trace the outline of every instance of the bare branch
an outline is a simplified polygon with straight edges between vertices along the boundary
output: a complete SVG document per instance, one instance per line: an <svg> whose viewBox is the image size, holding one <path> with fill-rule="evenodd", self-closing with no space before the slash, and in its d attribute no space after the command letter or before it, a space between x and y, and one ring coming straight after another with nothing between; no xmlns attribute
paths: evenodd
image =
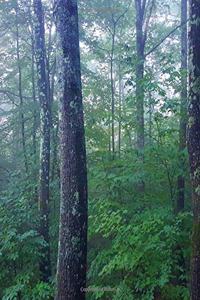
<svg viewBox="0 0 200 300"><path fill-rule="evenodd" d="M164 37L154 46L153 47L153 48L148 51L145 55L145 57L146 57L156 50L164 41L180 28L186 24L188 24L186 23L190 20L188 18L187 21L184 23L182 23L178 25L172 30Z"/></svg>
<svg viewBox="0 0 200 300"><path fill-rule="evenodd" d="M118 18L114 21L115 25L119 22L121 18L123 18L128 11L131 3L130 1L127 7L124 11L119 17L118 15Z"/></svg>
<svg viewBox="0 0 200 300"><path fill-rule="evenodd" d="M4 94L8 96L19 97L19 95L12 92L8 90L0 89L0 94ZM23 96L24 98L31 99L32 97L27 96Z"/></svg>

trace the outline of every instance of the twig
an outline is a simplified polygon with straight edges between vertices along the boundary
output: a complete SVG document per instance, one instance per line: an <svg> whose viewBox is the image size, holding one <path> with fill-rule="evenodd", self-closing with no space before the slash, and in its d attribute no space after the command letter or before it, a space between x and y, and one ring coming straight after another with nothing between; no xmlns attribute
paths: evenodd
<svg viewBox="0 0 200 300"><path fill-rule="evenodd" d="M176 30L187 24L187 23L189 20L188 18L187 21L184 23L182 23L178 25L172 30L164 37L154 46L153 47L153 48L148 51L145 55L145 57L146 57L156 50L163 42L175 32L176 32Z"/></svg>

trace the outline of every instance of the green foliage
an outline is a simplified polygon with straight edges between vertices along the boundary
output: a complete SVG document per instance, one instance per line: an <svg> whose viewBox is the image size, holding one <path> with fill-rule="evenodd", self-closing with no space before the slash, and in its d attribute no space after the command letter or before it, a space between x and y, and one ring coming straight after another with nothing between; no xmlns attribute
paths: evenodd
<svg viewBox="0 0 200 300"><path fill-rule="evenodd" d="M188 289L185 287L175 286L171 285L167 285L162 291L162 299L165 300L170 300L172 299L177 300L181 299L182 300L188 300L190 298Z"/></svg>
<svg viewBox="0 0 200 300"><path fill-rule="evenodd" d="M54 295L54 287L49 284L40 282L41 283L38 283L32 291L31 294L30 299L35 300L47 300L52 299L52 298Z"/></svg>
<svg viewBox="0 0 200 300"><path fill-rule="evenodd" d="M182 233L180 223L188 219L188 215L182 216L182 220L174 219L173 214L169 211L160 207L152 210L146 210L136 213L132 217L128 211L119 209L108 205L108 200L102 203L102 198L96 205L96 214L92 215L90 219L91 225L90 239L98 242L99 239L102 245L92 261L89 276L92 283L94 278L102 286L112 282L113 286L120 290L113 299L125 299L119 296L121 292L123 296L124 285L131 291L132 299L153 299L155 289L159 288L160 290L173 280L174 272L180 253L176 253L175 250L177 243L185 241L181 238ZM186 276L183 269L180 273L180 278ZM181 293L184 288L180 286ZM123 289L121 290L121 284Z"/></svg>
<svg viewBox="0 0 200 300"><path fill-rule="evenodd" d="M20 294L22 299L49 299L52 292L51 287L38 282L39 273L38 270L38 262L40 258L40 248L44 246L45 243L38 233L38 223L37 208L35 200L35 185L33 181L23 180L20 175L17 173L12 175L12 180L9 185L9 191L4 192L0 204L0 225L1 229L0 234L0 263L1 267L0 278L0 284L1 288L0 293L0 297L4 300L12 300L17 299Z"/></svg>
<svg viewBox="0 0 200 300"><path fill-rule="evenodd" d="M20 294L20 296L22 300L48 300L53 299L54 293L54 289L52 285L45 283L39 282L35 287L31 289L30 286L30 282L28 278L27 277L27 281L24 275L21 279L22 283L18 282L16 285L6 289L3 297L2 300L17 300Z"/></svg>
<svg viewBox="0 0 200 300"><path fill-rule="evenodd" d="M185 268L189 265L190 249L190 235L192 220L190 213L183 213L175 217L172 207L176 196L176 179L178 175L177 160L177 153L175 145L170 144L168 133L162 132L162 144L152 146L146 149L144 171L142 175L140 170L141 163L134 152L127 153L120 159L108 160L101 155L101 159L91 166L89 176L90 197L89 240L90 251L89 256L90 267L89 274L89 285L101 287L108 286L115 288L117 292L95 292L89 295L89 299L103 299L107 297L111 299L138 299L145 300L154 299L154 293L158 290L164 296L168 286L173 286L173 282L178 281L166 299L174 300L182 294L184 299L188 299L188 290L183 283L188 281L188 272ZM145 181L146 193L142 201L137 192L137 185L140 177Z"/></svg>

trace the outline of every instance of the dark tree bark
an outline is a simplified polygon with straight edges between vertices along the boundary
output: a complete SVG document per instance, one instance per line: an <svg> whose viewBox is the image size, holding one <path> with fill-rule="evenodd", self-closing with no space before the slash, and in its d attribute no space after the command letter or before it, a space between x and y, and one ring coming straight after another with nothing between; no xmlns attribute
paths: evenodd
<svg viewBox="0 0 200 300"><path fill-rule="evenodd" d="M29 5L28 9L29 8L28 12L29 12L30 31L31 39L31 72L32 90L33 106L33 117L32 136L33 154L34 158L34 162L36 165L36 156L37 148L36 141L37 123L37 104L36 95L35 76L35 56L34 37L34 28L31 13L31 9Z"/></svg>
<svg viewBox="0 0 200 300"><path fill-rule="evenodd" d="M144 9L142 5L142 1L140 0L135 0L136 14L136 50L137 54L136 73L136 91L137 125L137 150L142 153L143 153L144 149L144 89L143 85L144 71L144 65L145 59L144 55L145 43L145 39L143 30L144 14Z"/></svg>
<svg viewBox="0 0 200 300"><path fill-rule="evenodd" d="M21 129L21 134L23 153L24 159L24 163L26 174L28 171L28 163L26 146L25 129L24 107L24 101L22 91L22 70L21 66L20 49L19 30L19 11L18 2L17 0L16 7L16 39L17 57L18 75L18 88L19 92L20 108Z"/></svg>
<svg viewBox="0 0 200 300"><path fill-rule="evenodd" d="M199 0L190 0L190 19L189 42L189 107L188 111L189 115L188 126L188 144L189 158L191 177L192 188L193 216L193 225L192 246L191 269L191 300L200 300L200 54L199 56L200 50L200 4Z"/></svg>
<svg viewBox="0 0 200 300"><path fill-rule="evenodd" d="M36 164L36 151L37 147L36 144L36 140L37 122L37 104L36 97L35 80L35 64L34 47L34 40L32 37L31 41L32 45L31 45L32 47L31 52L32 50L31 57L31 70L32 84L32 88L33 106L34 104L33 113L33 120L32 135L33 149L34 161Z"/></svg>
<svg viewBox="0 0 200 300"><path fill-rule="evenodd" d="M82 98L80 63L78 17L77 0L56 0L54 10L56 21L57 31L59 39L59 50L60 54L59 69L61 76L60 81L61 85L60 90L60 149L61 171L61 193L60 216L60 226L57 275L57 291L55 299L60 300L81 300L85 299L85 294L82 290L86 285L87 239L87 181L86 160Z"/></svg>
<svg viewBox="0 0 200 300"><path fill-rule="evenodd" d="M44 15L41 0L34 0L35 26L35 52L37 69L38 81L38 89L40 104L40 114L41 112L40 121L41 132L40 159L40 166L39 189L39 202L40 224L40 233L46 242L46 246L42 250L43 255L40 262L40 268L42 279L44 282L48 281L51 274L50 256L49 233L49 179L50 157L50 104L48 96L48 87L46 71L46 57L45 42L44 19Z"/></svg>
<svg viewBox="0 0 200 300"><path fill-rule="evenodd" d="M182 0L181 5L181 61L181 101L180 121L179 140L180 163L180 168L181 172L183 170L186 163L184 158L183 151L185 150L186 146L186 138L187 116L187 47L187 0ZM185 195L185 180L184 175L180 174L178 178L178 189L177 208L176 208L178 213L184 209Z"/></svg>
<svg viewBox="0 0 200 300"><path fill-rule="evenodd" d="M118 136L118 146L119 158L121 155L121 143L122 127L122 109L123 93L123 83L122 81L121 66L119 62L119 119Z"/></svg>
<svg viewBox="0 0 200 300"><path fill-rule="evenodd" d="M136 118L137 116L136 125L136 136L137 134L136 146L141 163L145 162L144 161L144 152L145 140L144 107L144 100L145 94L143 81L144 77L145 52L145 48L147 37L148 30L154 4L154 0L148 0L150 1L142 0L135 0L136 20L136 79ZM145 184L142 179L138 186L140 192L144 194Z"/></svg>

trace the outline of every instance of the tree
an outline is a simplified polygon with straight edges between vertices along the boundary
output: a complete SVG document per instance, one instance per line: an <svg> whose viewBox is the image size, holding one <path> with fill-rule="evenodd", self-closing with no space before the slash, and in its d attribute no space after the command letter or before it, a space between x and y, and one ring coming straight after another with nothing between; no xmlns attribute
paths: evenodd
<svg viewBox="0 0 200 300"><path fill-rule="evenodd" d="M109 150L113 159L115 158L116 150L116 125L117 91L116 77L117 77L118 70L117 62L118 58L115 52L118 47L119 49L119 38L120 34L118 30L124 22L128 11L130 6L130 1L125 5L120 1L113 0L111 1L102 0L97 2L95 1L88 1L86 5L88 6L87 9L92 7L99 12L96 16L93 24L89 23L89 26L93 25L96 27L100 26L102 33L105 37L103 45L97 41L94 36L90 38L87 42L90 47L93 46L93 51L98 51L101 57L103 53L105 64L107 61L107 64L110 88L110 95L107 97L111 98L109 105L109 115L108 119L109 129ZM105 11L107 12L105 15Z"/></svg>
<svg viewBox="0 0 200 300"><path fill-rule="evenodd" d="M136 131L137 139L136 146L141 160L143 163L144 157L145 134L144 113L144 98L145 94L143 81L144 79L145 54L145 48L147 37L149 24L153 9L154 5L154 0L148 0L150 1L142 0L135 0L136 20L136 79L136 111L137 109L136 116L137 119L136 124ZM143 180L139 185L139 189L144 192L145 185Z"/></svg>
<svg viewBox="0 0 200 300"><path fill-rule="evenodd" d="M200 34L199 36L200 28L200 2L197 0L190 0L190 20L189 43L189 62L190 60L189 69L189 107L188 111L189 115L188 126L188 145L190 169L191 176L192 190L193 218L192 252L191 263L191 299L194 300L200 299L200 108L200 59L199 55L200 49Z"/></svg>
<svg viewBox="0 0 200 300"><path fill-rule="evenodd" d="M114 159L115 153L115 105L116 107L115 98L115 89L114 70L114 62L116 38L116 35L117 25L118 27L121 20L121 18L123 18L126 13L128 9L125 9L122 14L117 16L116 18L112 12L111 21L111 26L112 28L110 29L111 35L111 41L110 62L110 68L111 88L111 114L112 118L111 123L111 129L112 153ZM114 9L113 6L112 9Z"/></svg>
<svg viewBox="0 0 200 300"><path fill-rule="evenodd" d="M16 42L17 56L18 74L18 87L20 103L20 109L21 135L23 152L25 169L26 173L28 172L28 168L27 153L26 147L25 130L24 108L24 102L22 90L22 72L21 63L20 50L19 31L19 11L18 0L16 3Z"/></svg>
<svg viewBox="0 0 200 300"><path fill-rule="evenodd" d="M185 164L185 158L183 153L186 147L186 138L187 116L187 47L187 41L188 43L187 36L187 0L182 0L181 3L181 59L181 104L180 119L179 140L180 162L180 168L182 169ZM178 190L177 209L176 207L177 211L178 212L184 209L185 195L185 179L183 174L180 174L178 178Z"/></svg>
<svg viewBox="0 0 200 300"><path fill-rule="evenodd" d="M82 290L86 285L86 268L87 246L87 183L86 160L82 98L79 40L78 17L77 1L71 0L60 0L55 2L54 12L55 14L57 31L59 38L59 45L60 57L59 72L61 73L60 84L60 111L61 115L60 120L60 146L61 174L60 178L61 182L60 224L59 243L57 273L57 289L56 300L67 299L73 300L80 299L85 299L85 294Z"/></svg>
<svg viewBox="0 0 200 300"><path fill-rule="evenodd" d="M50 109L50 101L48 95L48 85L46 71L46 61L45 40L44 17L42 4L41 0L34 0L35 26L35 50L37 70L38 80L38 88L40 104L40 125L41 129L40 146L40 166L39 189L39 201L40 223L40 233L44 240L46 244L43 249L43 255L40 262L40 269L42 276L42 278L45 282L48 281L51 274L50 254L49 233L49 179L50 157L50 120L51 116Z"/></svg>
<svg viewBox="0 0 200 300"><path fill-rule="evenodd" d="M154 1L152 0L146 2L145 0L135 0L136 18L136 50L137 54L136 71L136 94L137 116L137 150L143 152L144 150L144 138L145 140L144 133L144 89L143 82L144 74L145 52L145 48L147 37L149 22L151 17L154 4Z"/></svg>

